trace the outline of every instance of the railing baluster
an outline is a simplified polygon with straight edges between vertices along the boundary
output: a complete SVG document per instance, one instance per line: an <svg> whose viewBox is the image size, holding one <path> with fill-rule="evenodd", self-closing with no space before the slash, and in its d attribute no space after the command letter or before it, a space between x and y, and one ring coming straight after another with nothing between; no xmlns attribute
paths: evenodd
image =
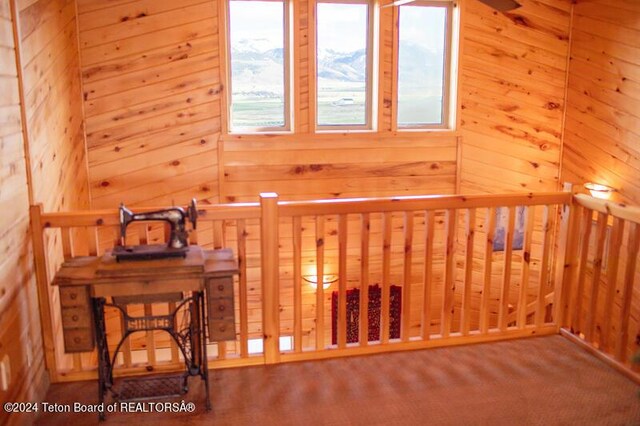
<svg viewBox="0 0 640 426"><path fill-rule="evenodd" d="M580 233L581 242L580 247L580 254L578 280L575 299L576 308L572 323L572 328L573 332L578 334L583 331L582 324L582 307L584 300L585 281L588 263L588 258L591 230L592 230L593 212L592 210L585 208L583 212L582 220L583 226Z"/></svg>
<svg viewBox="0 0 640 426"><path fill-rule="evenodd" d="M608 214L598 213L597 229L596 234L596 251L594 257L592 283L590 291L589 309L587 313L587 326L585 329L585 338L589 343L593 343L595 339L598 295L600 284L600 279L602 272L602 262L605 243L608 218Z"/></svg>
<svg viewBox="0 0 640 426"><path fill-rule="evenodd" d="M316 303L316 350L325 350L324 321L324 291L323 287L324 277L324 250L325 218L321 215L316 216Z"/></svg>
<svg viewBox="0 0 640 426"><path fill-rule="evenodd" d="M495 218L496 213L495 208L488 208L486 212L485 225L486 240L485 245L483 284L483 288L481 300L480 317L480 329L481 333L485 334L488 332L490 324L490 299L492 276L493 242L495 233L496 217Z"/></svg>
<svg viewBox="0 0 640 426"><path fill-rule="evenodd" d="M611 319L616 289L620 251L622 243L622 238L624 231L625 221L619 218L614 218L612 231L609 243L607 263L607 285L604 309L603 322L600 339L602 349L606 352L610 351L611 323Z"/></svg>
<svg viewBox="0 0 640 426"><path fill-rule="evenodd" d="M530 274L531 250L531 244L535 219L535 206L526 206L526 222L523 239L522 260L522 270L517 309L518 311L517 324L518 328L523 328L526 326L527 316L527 299Z"/></svg>
<svg viewBox="0 0 640 426"><path fill-rule="evenodd" d="M302 220L300 216L294 216L291 230L293 234L292 238L293 242L293 338L294 350L298 353L302 352ZM239 323L245 322L245 330L247 320L246 318ZM245 293L246 291L246 277L245 279Z"/></svg>
<svg viewBox="0 0 640 426"><path fill-rule="evenodd" d="M338 343L338 348L345 348L347 341L347 245L348 219L347 215L341 214L338 218L339 258L338 301L338 327L337 331Z"/></svg>
<svg viewBox="0 0 640 426"><path fill-rule="evenodd" d="M423 340L429 340L431 332L431 307L433 287L433 248L435 224L435 211L426 210L425 213L425 248L424 263L423 286L423 300L421 336Z"/></svg>
<svg viewBox="0 0 640 426"><path fill-rule="evenodd" d="M368 346L368 340L369 329L368 325L369 283L369 253L370 231L370 213L365 213L361 215L361 260L360 283L360 297L359 304L360 308L359 329L359 334L360 346Z"/></svg>
<svg viewBox="0 0 640 426"><path fill-rule="evenodd" d="M239 292L238 297L239 302L240 324L240 355L243 359L248 357L248 302L247 279L247 254L246 243L247 239L246 224L245 219L238 219L236 223L238 258L239 275L238 280L238 288ZM294 276L294 282L297 275L298 281L298 291L300 291L300 272Z"/></svg>
<svg viewBox="0 0 640 426"><path fill-rule="evenodd" d="M627 255L623 289L622 290L622 306L620 311L619 322L620 325L618 338L616 342L616 359L622 363L626 363L627 353L627 348L629 336L629 326L631 310L631 305L635 280L636 269L638 253L640 248L640 224L634 222L630 228L627 244Z"/></svg>
<svg viewBox="0 0 640 426"><path fill-rule="evenodd" d="M470 330L471 318L471 304L472 296L473 274L473 263L474 245L476 214L476 208L467 209L466 220L466 247L465 266L464 287L462 305L462 315L461 319L462 333L464 335L468 335Z"/></svg>
<svg viewBox="0 0 640 426"><path fill-rule="evenodd" d="M455 271L455 230L457 223L457 211L449 208L446 212L447 229L446 234L445 261L445 274L441 320L441 334L443 338L448 338L451 331L453 311L454 311Z"/></svg>
<svg viewBox="0 0 640 426"><path fill-rule="evenodd" d="M224 225L225 227L224 220L217 220L212 223L213 241L213 245L214 249L219 249L225 247Z"/></svg>
<svg viewBox="0 0 640 426"><path fill-rule="evenodd" d="M541 327L545 320L545 308L546 304L545 299L545 290L548 282L551 248L551 239L553 227L553 215L549 206L545 204L543 212L543 222L542 226L543 236L543 247L540 270L540 277L538 285L537 305L535 315L535 321L536 327Z"/></svg>
<svg viewBox="0 0 640 426"><path fill-rule="evenodd" d="M64 227L60 229L62 246L64 259L67 260L71 258L75 257L74 249L73 244L73 239L71 234L74 230L71 228Z"/></svg>
<svg viewBox="0 0 640 426"><path fill-rule="evenodd" d="M401 336L403 341L408 341L410 337L411 315L411 300L412 272L412 249L413 241L414 219L412 211L404 211L404 264L403 279L404 277L402 296L402 321L401 319L402 329Z"/></svg>
<svg viewBox="0 0 640 426"><path fill-rule="evenodd" d="M390 324L390 272L391 250L392 226L392 212L385 212L383 215L383 253L382 276L381 303L381 333L380 340L383 344L389 342Z"/></svg>
<svg viewBox="0 0 640 426"><path fill-rule="evenodd" d="M504 249L504 264L498 318L498 326L501 331L506 331L508 324L507 320L509 313L509 298L511 283L512 257L513 251L513 239L515 223L515 207L506 207L508 210L508 219L505 228L504 239L503 243Z"/></svg>

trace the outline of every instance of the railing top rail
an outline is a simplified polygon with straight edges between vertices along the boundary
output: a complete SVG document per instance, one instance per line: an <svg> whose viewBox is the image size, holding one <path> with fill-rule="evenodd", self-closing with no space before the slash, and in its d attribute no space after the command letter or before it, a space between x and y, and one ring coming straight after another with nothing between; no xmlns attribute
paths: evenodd
<svg viewBox="0 0 640 426"><path fill-rule="evenodd" d="M571 202L571 194L566 192L542 192L537 193L486 194L472 195L434 195L367 198L334 199L303 201L282 201L278 203L280 217L326 214L350 214L398 211L474 208L528 205L550 205L565 204ZM119 216L117 208L96 210L42 213L43 228L99 226L119 226ZM233 204L198 205L199 219L206 221L229 219L244 219L259 218L261 214L259 203L231 203ZM159 210L158 207L137 207L136 212ZM640 222L640 213L636 214Z"/></svg>
<svg viewBox="0 0 640 426"><path fill-rule="evenodd" d="M324 214L340 214L424 210L473 208L528 205L551 205L566 204L571 201L571 194L567 192L543 192L539 193L499 194L464 195L435 195L377 198L336 199L305 201L285 201L279 202L279 216L298 216Z"/></svg>
<svg viewBox="0 0 640 426"><path fill-rule="evenodd" d="M99 210L93 210L43 213L42 218L43 228L75 227L94 226L116 226L120 224L119 217L119 213L117 209L103 209ZM259 203L236 203L232 204L204 205L198 205L198 220L207 221L230 219L244 219L259 218L261 214ZM134 211L141 212L159 210L166 207L136 207Z"/></svg>
<svg viewBox="0 0 640 426"><path fill-rule="evenodd" d="M594 211L611 215L615 217L636 223L640 223L640 207L636 206L630 206L623 203L617 203L609 200L605 200L592 197L585 194L575 194L574 199L576 203Z"/></svg>

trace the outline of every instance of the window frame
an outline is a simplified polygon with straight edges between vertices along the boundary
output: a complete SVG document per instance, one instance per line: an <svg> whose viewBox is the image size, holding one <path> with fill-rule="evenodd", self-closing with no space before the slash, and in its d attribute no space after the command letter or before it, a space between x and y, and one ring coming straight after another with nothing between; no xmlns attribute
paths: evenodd
<svg viewBox="0 0 640 426"><path fill-rule="evenodd" d="M394 77L393 88L395 92L393 98L393 115L392 120L395 130L403 132L435 130L433 131L447 131L454 130L456 126L457 80L457 64L459 53L459 47L457 42L459 27L459 6L455 0L416 0L410 3L397 6L394 11ZM400 27L401 11L402 7L441 7L446 8L444 52L443 92L442 99L442 123L436 124L423 123L406 125L402 125L398 122L399 88L399 71Z"/></svg>
<svg viewBox="0 0 640 426"><path fill-rule="evenodd" d="M314 5L313 23L314 41L313 51L314 73L312 77L314 81L314 99L310 100L314 106L313 125L317 133L346 132L354 131L357 132L371 132L376 131L376 126L374 110L374 104L376 103L378 94L376 90L375 91L378 74L374 68L377 61L374 60L374 56L377 56L376 30L377 26L376 2L371 0L315 0ZM330 4L363 4L367 6L367 35L366 52L367 58L365 92L365 124L335 124L321 125L318 121L318 19L318 3Z"/></svg>
<svg viewBox="0 0 640 426"><path fill-rule="evenodd" d="M293 81L294 76L293 65L293 39L291 19L292 15L292 7L291 0L225 0L225 25L224 29L225 43L225 59L227 96L225 108L226 108L226 121L227 133L231 135L246 134L288 134L294 131L293 123L294 123L292 107ZM251 1L283 3L283 63L284 79L283 83L284 87L284 126L258 127L233 127L232 114L233 91L232 78L231 30L230 5L232 1Z"/></svg>

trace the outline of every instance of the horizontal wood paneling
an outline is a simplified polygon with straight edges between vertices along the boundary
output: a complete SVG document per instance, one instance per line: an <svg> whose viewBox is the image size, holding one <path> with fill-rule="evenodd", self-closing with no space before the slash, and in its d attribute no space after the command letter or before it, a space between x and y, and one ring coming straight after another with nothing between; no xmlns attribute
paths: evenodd
<svg viewBox="0 0 640 426"><path fill-rule="evenodd" d="M574 21L568 84L568 105L564 144L564 154L562 167L563 179L578 184L590 181L608 184L619 190L617 195L621 201L636 204L640 203L640 150L638 146L640 139L640 49L637 41L640 37L640 10L631 2L619 0L580 2L574 8Z"/></svg>
<svg viewBox="0 0 640 426"><path fill-rule="evenodd" d="M10 385L6 391L0 390L0 403L19 401L37 401L44 397L47 388L33 261L33 254L29 224L29 194L20 108L20 95L11 12L9 0L0 0L0 94L0 180L0 209L4 212L0 217L0 360L8 359ZM4 410L0 410L0 424L27 424L33 421L34 414L9 414Z"/></svg>
<svg viewBox="0 0 640 426"><path fill-rule="evenodd" d="M462 137L461 192L489 192L555 190L558 184L566 72L570 27L570 1L548 1L527 0L521 2L523 7L507 13L497 13L477 1L464 1L461 34L460 85L460 114Z"/></svg>
<svg viewBox="0 0 640 426"><path fill-rule="evenodd" d="M111 207L122 202L129 204L158 204L183 203L194 197L201 200L216 201L218 194L217 148L220 126L222 81L219 66L217 2L191 0L186 2L159 1L117 2L101 6L92 1L78 0L80 38L90 184L94 207Z"/></svg>
<svg viewBox="0 0 640 426"><path fill-rule="evenodd" d="M621 0L595 0L575 3L568 85L567 110L562 167L562 179L579 185L590 181L609 185L617 189L612 198L621 202L636 205L640 203L640 54L640 6L637 2ZM601 350L616 354L622 362L627 362L638 350L637 335L639 331L640 303L637 297L639 277L625 277L626 265L632 261L627 238L633 234L629 228L620 243L621 252L607 244L603 255L619 257L621 265L615 282L616 273L608 264L604 265L600 279L594 278L594 269L599 269L594 254L585 259L586 279L583 285L584 293L576 301L590 300L588 305L585 301L578 320L585 324L588 318L595 318L598 334L604 331L624 340L616 348L599 346ZM603 289L598 297L598 287L607 288L616 297L605 298ZM596 239L584 246L595 252ZM595 337L583 329L591 343ZM594 292L591 280L596 280L598 284ZM589 308L591 302L596 308L592 314ZM586 294L587 288L592 291L591 299ZM592 234L596 233L595 220L592 226ZM628 331L623 325L625 321L629 327ZM624 318L619 325L617 318Z"/></svg>

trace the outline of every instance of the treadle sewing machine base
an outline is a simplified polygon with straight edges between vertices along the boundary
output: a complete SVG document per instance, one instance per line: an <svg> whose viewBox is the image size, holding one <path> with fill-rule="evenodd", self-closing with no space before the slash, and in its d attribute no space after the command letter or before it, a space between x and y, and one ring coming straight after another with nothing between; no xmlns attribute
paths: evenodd
<svg viewBox="0 0 640 426"><path fill-rule="evenodd" d="M207 342L216 342L235 339L233 276L238 273L237 264L230 249L204 250L197 246L190 246L186 257L128 262L117 262L110 252L100 257L91 256L71 258L64 262L52 282L60 288L60 302L65 349L66 353L91 352L97 345L98 359L98 395L100 404L109 396L117 401L143 400L182 395L188 391L188 378L200 376L205 388L206 408L211 409L208 381ZM161 329L169 334L178 347L184 361L185 371L169 378L153 377L113 379L114 363L123 343L132 333ZM112 354L109 349L104 311L105 306L118 309L122 318L122 336ZM125 308L126 304L141 304L164 303L170 300L176 303L175 311L162 315L130 316ZM100 413L100 419L104 420L104 413ZM150 388L153 392L148 393L144 390Z"/></svg>
<svg viewBox="0 0 640 426"><path fill-rule="evenodd" d="M93 303L96 328L96 340L98 348L98 370L99 404L103 404L109 393L115 401L123 402L146 400L179 396L188 393L188 376L200 376L205 385L205 401L207 411L211 410L209 386L206 338L206 322L203 292L194 291L191 296L184 298L174 310L166 315L153 315L137 317L130 316L123 305L106 303L106 298L94 298ZM185 363L185 373L166 376L151 376L120 379L117 385L113 378L113 368L121 346L130 335L136 332L143 332L161 330L167 332L179 348ZM118 309L123 320L123 333L112 356L108 348L104 312L106 306ZM183 312L182 321L178 325L177 316L178 312ZM104 413L100 413L99 420L105 420ZM130 298L120 298L131 302Z"/></svg>

